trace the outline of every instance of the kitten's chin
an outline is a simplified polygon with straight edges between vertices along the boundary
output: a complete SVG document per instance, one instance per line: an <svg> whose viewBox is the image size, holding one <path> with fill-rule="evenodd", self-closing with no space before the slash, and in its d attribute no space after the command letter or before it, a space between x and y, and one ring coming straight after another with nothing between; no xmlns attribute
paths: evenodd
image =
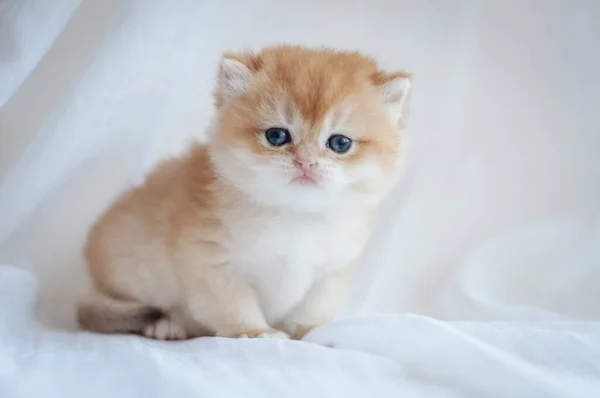
<svg viewBox="0 0 600 398"><path fill-rule="evenodd" d="M307 186L317 187L318 183L315 179L311 177L306 175L303 175L292 179L290 183L295 184Z"/></svg>
<svg viewBox="0 0 600 398"><path fill-rule="evenodd" d="M277 207L283 210L290 210L299 212L314 213L325 213L330 211L335 207L335 203L339 201L336 195L329 193L323 189L313 180L302 180L300 181L294 181L284 186L267 188L263 190L251 190L255 192L245 192L257 203L266 206L273 207Z"/></svg>
<svg viewBox="0 0 600 398"><path fill-rule="evenodd" d="M281 184L276 183L263 185L248 183L240 181L235 182L234 186L241 196L244 196L246 200L257 205L272 208L277 208L283 211L290 211L315 214L322 213L327 213L341 206L344 201L343 195L340 197L339 193L331 192L323 188L318 182L314 181L303 180L289 182L277 181Z"/></svg>
<svg viewBox="0 0 600 398"><path fill-rule="evenodd" d="M256 186L237 186L248 199L256 204L267 207L279 208L284 211L292 211L301 213L320 214L329 214L354 210L358 208L373 207L379 200L374 198L370 198L351 192L343 191L332 191L327 189L317 180L316 182L312 181L295 181L284 185L264 187Z"/></svg>

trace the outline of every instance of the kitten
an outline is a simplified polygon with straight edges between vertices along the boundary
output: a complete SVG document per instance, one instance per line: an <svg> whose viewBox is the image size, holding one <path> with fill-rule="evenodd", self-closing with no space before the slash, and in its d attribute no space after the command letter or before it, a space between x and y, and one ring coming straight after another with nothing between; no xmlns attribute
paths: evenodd
<svg viewBox="0 0 600 398"><path fill-rule="evenodd" d="M164 162L148 175L144 184L122 195L92 228L85 252L96 294L79 306L78 319L83 329L107 333L136 333L159 339L180 339L204 335L235 337L302 337L313 328L333 319L342 302L349 274L368 238L375 208L395 181L401 161L401 133L405 119L410 76L405 72L387 73L380 71L373 60L358 53L280 45L255 54L225 54L221 61L215 93L216 115L207 145L195 144L184 157Z"/></svg>

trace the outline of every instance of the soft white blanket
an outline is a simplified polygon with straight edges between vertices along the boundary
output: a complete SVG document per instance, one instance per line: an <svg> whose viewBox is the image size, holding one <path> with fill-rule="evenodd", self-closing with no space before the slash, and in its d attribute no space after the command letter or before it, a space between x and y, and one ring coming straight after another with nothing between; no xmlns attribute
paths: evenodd
<svg viewBox="0 0 600 398"><path fill-rule="evenodd" d="M212 111L211 91L221 50L257 49L280 41L360 50L373 55L388 69L403 68L416 73L413 107L406 137L407 167L402 183L389 199L352 287L346 314L365 315L317 329L304 342L203 339L182 343L160 343L133 337L111 337L52 331L35 324L32 314L37 282L26 271L0 266L0 397L225 397L229 396L434 397L599 397L600 325L600 308L600 113L598 109L600 55L600 9L598 0L560 1L450 0L343 1L93 0L0 0L0 262L35 270L40 282L38 319L65 328L73 325L73 302L87 287L81 250L89 226L109 203L162 157L183 150L189 138L202 139ZM438 319L496 322L444 322L402 313L417 313ZM369 316L385 312L399 315Z"/></svg>
<svg viewBox="0 0 600 398"><path fill-rule="evenodd" d="M132 336L111 336L53 331L37 325L32 316L37 286L35 278L28 271L8 266L0 266L0 397L60 397L128 397L337 397L600 397L600 323L444 323L420 316L402 315L362 317L338 322L315 330L302 342L295 341L204 338L183 342L160 342Z"/></svg>

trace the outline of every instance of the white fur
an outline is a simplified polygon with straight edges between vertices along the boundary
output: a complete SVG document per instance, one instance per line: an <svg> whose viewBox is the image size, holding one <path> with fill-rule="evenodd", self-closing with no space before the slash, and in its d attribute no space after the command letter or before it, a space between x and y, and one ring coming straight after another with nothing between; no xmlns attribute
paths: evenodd
<svg viewBox="0 0 600 398"><path fill-rule="evenodd" d="M335 212L331 214L313 214L299 213L292 210L278 210L274 209L258 211L246 208L240 208L229 213L225 221L232 234L227 247L230 256L229 263L234 270L243 274L245 279L256 289L264 315L270 325L279 325L286 320L286 316L302 299L315 281L329 272L340 269L352 263L361 252L367 239L367 232L363 227L361 215L354 213Z"/></svg>

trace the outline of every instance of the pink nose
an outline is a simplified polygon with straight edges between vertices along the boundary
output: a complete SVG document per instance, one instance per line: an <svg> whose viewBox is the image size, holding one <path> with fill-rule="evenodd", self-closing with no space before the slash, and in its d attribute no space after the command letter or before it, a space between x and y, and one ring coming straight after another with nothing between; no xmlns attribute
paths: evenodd
<svg viewBox="0 0 600 398"><path fill-rule="evenodd" d="M317 162L313 162L313 163L296 160L294 160L294 165L304 171L309 171L316 163Z"/></svg>

